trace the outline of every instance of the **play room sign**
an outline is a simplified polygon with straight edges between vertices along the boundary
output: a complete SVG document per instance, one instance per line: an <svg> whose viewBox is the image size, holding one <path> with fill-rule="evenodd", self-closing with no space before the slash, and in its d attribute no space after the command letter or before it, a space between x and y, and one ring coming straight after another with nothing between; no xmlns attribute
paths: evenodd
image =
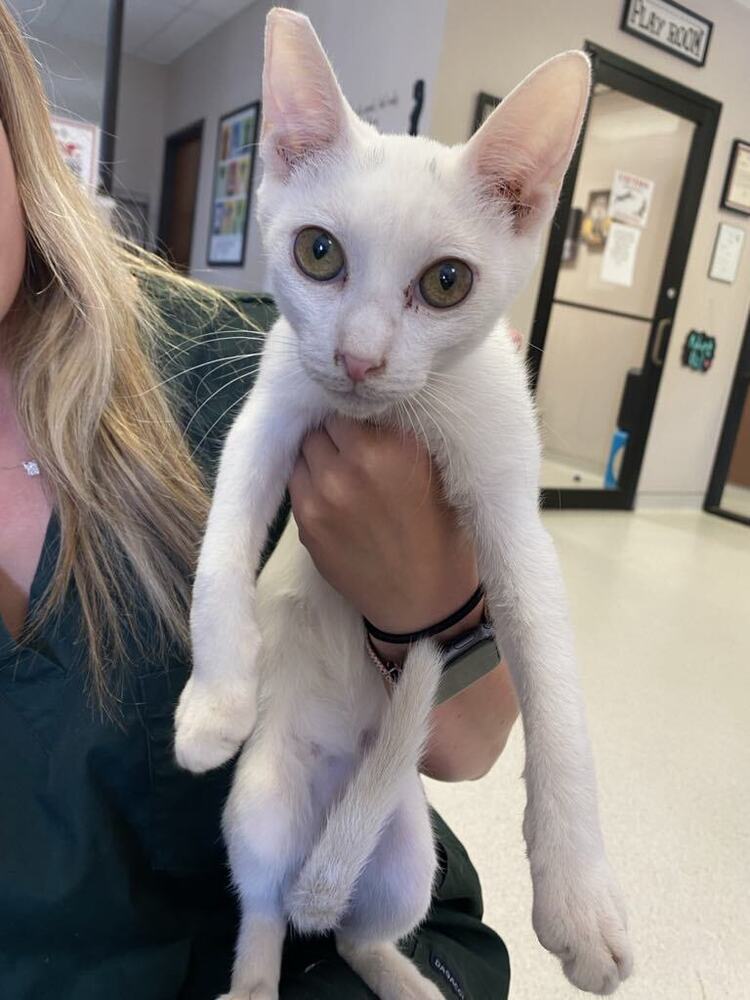
<svg viewBox="0 0 750 1000"><path fill-rule="evenodd" d="M665 50L695 65L704 66L713 23L671 0L625 0L620 28L625 31Z"/></svg>

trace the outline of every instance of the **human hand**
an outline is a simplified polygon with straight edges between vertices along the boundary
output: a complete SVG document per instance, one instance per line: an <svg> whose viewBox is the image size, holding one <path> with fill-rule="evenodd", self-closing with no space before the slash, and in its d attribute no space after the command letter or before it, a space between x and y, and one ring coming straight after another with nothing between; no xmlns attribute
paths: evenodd
<svg viewBox="0 0 750 1000"><path fill-rule="evenodd" d="M425 448L411 435L332 416L321 430L310 433L304 442L289 484L293 510L302 540L322 576L374 624L388 632L408 632L427 627L452 613L465 602L478 585L478 573L473 543L454 512L442 498L440 477ZM482 613L478 610L451 631L460 631L473 625ZM383 655L403 654L403 649L383 645Z"/></svg>

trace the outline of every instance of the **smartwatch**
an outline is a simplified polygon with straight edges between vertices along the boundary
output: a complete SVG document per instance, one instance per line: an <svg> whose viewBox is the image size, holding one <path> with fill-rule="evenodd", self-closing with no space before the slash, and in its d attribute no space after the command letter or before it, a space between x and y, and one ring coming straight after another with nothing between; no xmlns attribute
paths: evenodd
<svg viewBox="0 0 750 1000"><path fill-rule="evenodd" d="M442 674L435 704L441 704L468 687L497 666L501 659L494 628L491 623L484 621L474 628L439 643L443 656ZM389 684L394 687L402 672L403 664L383 659L377 651L368 634L366 642L369 655Z"/></svg>
<svg viewBox="0 0 750 1000"><path fill-rule="evenodd" d="M448 700L494 669L500 661L501 657L497 642L494 628L489 622L482 622L477 626L440 644L444 657L442 677L439 685L436 703L440 704Z"/></svg>

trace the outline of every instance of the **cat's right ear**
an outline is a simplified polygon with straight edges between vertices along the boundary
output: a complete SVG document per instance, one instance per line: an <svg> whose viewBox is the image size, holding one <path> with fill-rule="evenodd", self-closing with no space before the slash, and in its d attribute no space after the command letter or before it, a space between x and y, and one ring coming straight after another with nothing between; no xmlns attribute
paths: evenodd
<svg viewBox="0 0 750 1000"><path fill-rule="evenodd" d="M577 142L587 105L591 79L589 58L582 51L569 51L547 61L530 74L502 101L467 144L462 154L466 166L485 198L510 215L515 231L522 232L536 228L547 220L555 205L561 184Z"/></svg>
<svg viewBox="0 0 750 1000"><path fill-rule="evenodd" d="M283 8L273 8L267 16L263 78L263 121L261 151L265 167L284 180L295 167L308 159L335 147L346 139L351 111L338 84L331 66L309 19L305 16Z"/></svg>

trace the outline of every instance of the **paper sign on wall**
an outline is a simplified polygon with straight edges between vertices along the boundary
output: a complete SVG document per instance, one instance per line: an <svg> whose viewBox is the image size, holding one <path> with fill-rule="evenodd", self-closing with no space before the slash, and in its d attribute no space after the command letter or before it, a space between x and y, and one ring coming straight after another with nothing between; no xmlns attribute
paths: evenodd
<svg viewBox="0 0 750 1000"><path fill-rule="evenodd" d="M710 278L728 283L733 283L737 275L745 234L744 229L720 222L718 229L713 251L709 274Z"/></svg>
<svg viewBox="0 0 750 1000"><path fill-rule="evenodd" d="M605 247L602 262L600 277L603 282L629 287L633 285L634 272L639 242L641 235L641 229L616 222L612 222Z"/></svg>
<svg viewBox="0 0 750 1000"><path fill-rule="evenodd" d="M611 190L608 213L612 219L632 226L644 227L649 213L654 187L654 181L620 170L616 170Z"/></svg>

